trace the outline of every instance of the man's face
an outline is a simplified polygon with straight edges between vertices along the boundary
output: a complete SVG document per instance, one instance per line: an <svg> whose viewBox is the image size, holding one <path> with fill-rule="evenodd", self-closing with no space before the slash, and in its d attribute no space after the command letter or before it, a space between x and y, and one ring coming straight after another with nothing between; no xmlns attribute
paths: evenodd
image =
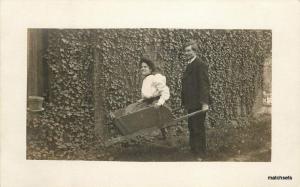
<svg viewBox="0 0 300 187"><path fill-rule="evenodd" d="M196 54L194 50L193 52L192 46L187 46L186 48L185 46L184 53L185 59L186 57L188 61L189 60L196 56Z"/></svg>

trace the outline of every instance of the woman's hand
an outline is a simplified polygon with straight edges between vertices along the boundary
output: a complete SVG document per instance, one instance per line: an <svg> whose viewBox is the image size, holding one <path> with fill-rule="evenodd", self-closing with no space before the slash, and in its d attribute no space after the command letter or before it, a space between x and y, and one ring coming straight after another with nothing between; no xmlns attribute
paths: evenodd
<svg viewBox="0 0 300 187"><path fill-rule="evenodd" d="M140 99L136 102L138 103L142 103L144 99Z"/></svg>
<svg viewBox="0 0 300 187"><path fill-rule="evenodd" d="M154 105L154 108L158 109L163 105L161 104L158 102L157 101Z"/></svg>

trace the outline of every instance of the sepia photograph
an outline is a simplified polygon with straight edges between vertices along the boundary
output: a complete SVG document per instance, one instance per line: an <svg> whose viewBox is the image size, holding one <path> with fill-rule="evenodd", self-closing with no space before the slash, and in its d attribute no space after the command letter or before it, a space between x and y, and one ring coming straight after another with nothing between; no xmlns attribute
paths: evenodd
<svg viewBox="0 0 300 187"><path fill-rule="evenodd" d="M300 0L257 0L249 1L231 0L209 1L178 0L158 1L105 1L83 0L44 1L0 0L0 187L7 187L200 187L233 187L237 186L250 187L298 187L300 170L299 131L300 71Z"/></svg>
<svg viewBox="0 0 300 187"><path fill-rule="evenodd" d="M27 94L26 137L26 160L79 160L104 161L175 162L179 161L198 162L228 161L233 162L271 162L272 148L271 144L272 88L272 30L264 29L175 29L171 28L73 29L65 29L27 28Z"/></svg>

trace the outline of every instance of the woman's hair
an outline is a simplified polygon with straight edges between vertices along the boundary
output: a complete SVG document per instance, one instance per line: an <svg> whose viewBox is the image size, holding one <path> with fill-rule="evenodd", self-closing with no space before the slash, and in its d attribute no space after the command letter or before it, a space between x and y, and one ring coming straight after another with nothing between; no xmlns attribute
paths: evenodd
<svg viewBox="0 0 300 187"><path fill-rule="evenodd" d="M149 67L151 69L151 73L154 73L156 70L156 66L155 65L150 59L143 57L142 59L141 57L140 64L140 68L142 64L142 63L146 63Z"/></svg>

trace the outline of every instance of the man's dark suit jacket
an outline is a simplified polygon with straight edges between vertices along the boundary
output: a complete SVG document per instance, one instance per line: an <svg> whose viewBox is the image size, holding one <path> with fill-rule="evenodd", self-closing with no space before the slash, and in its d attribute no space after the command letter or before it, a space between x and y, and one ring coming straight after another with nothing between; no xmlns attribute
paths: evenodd
<svg viewBox="0 0 300 187"><path fill-rule="evenodd" d="M182 84L182 94L181 96L183 105L186 109L191 110L201 109L203 103L204 104L210 104L210 100L209 91L210 87L208 75L208 69L207 65L200 61L201 60L197 57L194 61L187 65L186 69L183 75Z"/></svg>

